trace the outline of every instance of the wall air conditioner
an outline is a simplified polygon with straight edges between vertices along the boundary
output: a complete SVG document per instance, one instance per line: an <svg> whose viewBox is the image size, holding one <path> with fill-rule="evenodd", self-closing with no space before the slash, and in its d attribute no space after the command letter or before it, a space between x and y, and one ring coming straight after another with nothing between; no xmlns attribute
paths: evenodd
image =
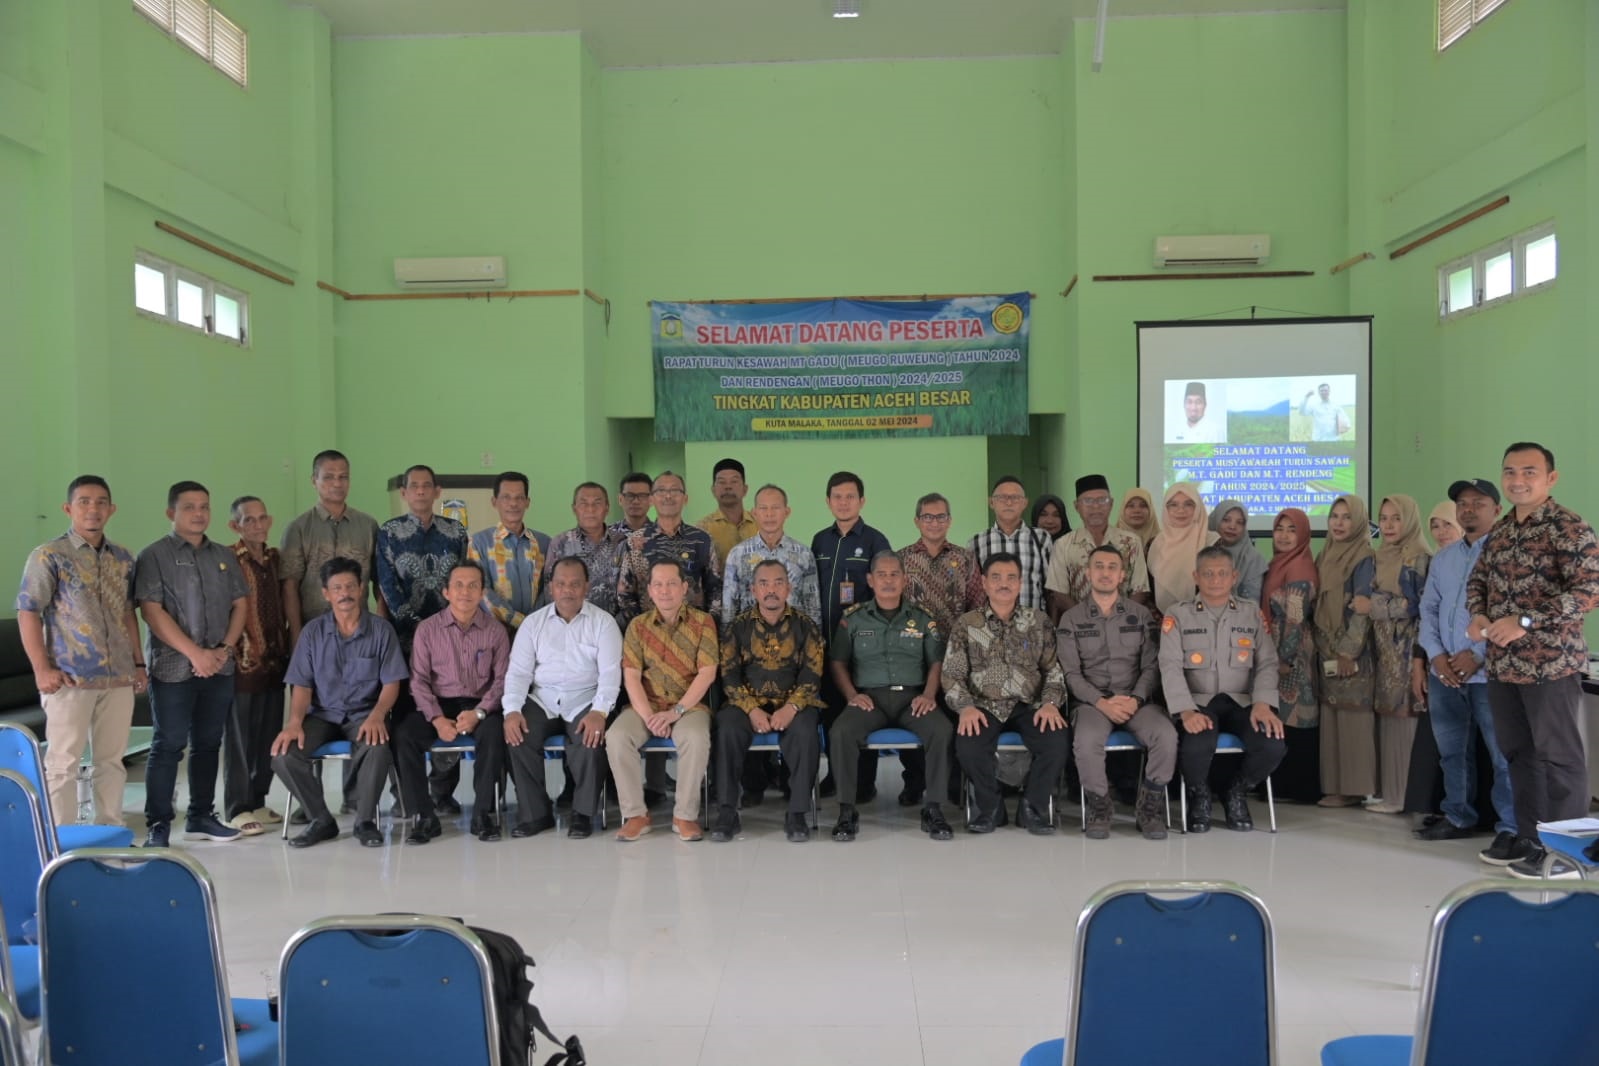
<svg viewBox="0 0 1599 1066"><path fill-rule="evenodd" d="M1271 240L1268 234L1249 235L1205 235L1156 237L1154 249L1154 266L1158 268L1221 267L1260 266L1269 260Z"/></svg>
<svg viewBox="0 0 1599 1066"><path fill-rule="evenodd" d="M443 258L398 258L394 260L395 282L399 288L409 290L471 290L504 288L507 282L506 265L504 256L476 256Z"/></svg>

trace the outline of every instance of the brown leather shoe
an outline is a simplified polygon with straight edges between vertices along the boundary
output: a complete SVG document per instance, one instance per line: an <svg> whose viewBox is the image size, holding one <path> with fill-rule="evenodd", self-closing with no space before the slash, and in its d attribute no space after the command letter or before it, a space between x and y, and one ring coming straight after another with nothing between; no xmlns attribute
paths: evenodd
<svg viewBox="0 0 1599 1066"><path fill-rule="evenodd" d="M616 834L616 839L625 842L635 841L650 832L651 827L648 815L641 815L626 819Z"/></svg>
<svg viewBox="0 0 1599 1066"><path fill-rule="evenodd" d="M672 820L672 832L686 842L694 842L703 839L703 831L696 821L680 819L675 817Z"/></svg>

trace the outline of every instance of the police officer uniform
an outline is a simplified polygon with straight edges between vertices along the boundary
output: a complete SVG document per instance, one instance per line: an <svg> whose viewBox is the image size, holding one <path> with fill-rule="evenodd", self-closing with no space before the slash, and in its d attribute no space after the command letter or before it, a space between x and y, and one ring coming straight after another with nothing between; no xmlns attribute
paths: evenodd
<svg viewBox="0 0 1599 1066"><path fill-rule="evenodd" d="M938 839L950 839L951 832L940 811L937 799L947 793L953 726L938 706L919 716L911 713L911 701L920 694L937 701L938 684L927 684L944 655L944 635L930 614L920 607L903 601L892 611L871 600L848 610L840 620L830 643L829 659L844 666L855 690L870 697L874 706L870 711L846 704L830 733L830 760L842 801L839 825L833 830L835 839L852 840L856 831L853 801L857 785L857 765L870 732L895 725L913 732L924 747L929 801L923 805L922 829Z"/></svg>
<svg viewBox="0 0 1599 1066"><path fill-rule="evenodd" d="M1105 742L1114 728L1129 730L1148 751L1137 801L1137 825L1148 839L1165 838L1164 790L1174 772L1178 740L1169 717L1151 701L1159 681L1159 634L1151 612L1142 605L1119 594L1110 612L1102 611L1092 594L1063 614L1057 630L1057 648L1075 718L1073 751L1087 806L1087 832L1094 839L1107 836L1112 813L1106 769ZM1140 704L1132 717L1118 726L1095 705L1101 698L1129 695Z"/></svg>
<svg viewBox="0 0 1599 1066"><path fill-rule="evenodd" d="M1277 708L1279 684L1277 652L1258 607L1253 602L1231 598L1222 607L1211 607L1201 599L1172 605L1163 621L1159 661L1167 708L1175 719L1186 711L1198 711L1211 719L1217 728L1190 734L1178 723L1179 760L1189 795L1189 831L1202 832L1209 829L1210 800L1209 779L1219 731L1239 736L1244 746L1243 760L1226 794L1228 828L1247 830L1253 828L1244 794L1269 776L1287 752L1285 742L1255 729L1249 719L1251 705L1262 704Z"/></svg>

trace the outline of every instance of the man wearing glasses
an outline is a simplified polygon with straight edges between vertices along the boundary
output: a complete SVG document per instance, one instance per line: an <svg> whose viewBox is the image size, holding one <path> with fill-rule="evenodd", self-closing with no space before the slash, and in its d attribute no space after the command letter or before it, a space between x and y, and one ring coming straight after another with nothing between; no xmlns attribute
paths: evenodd
<svg viewBox="0 0 1599 1066"><path fill-rule="evenodd" d="M1140 538L1131 531L1110 526L1109 521L1113 500L1105 475L1091 474L1077 479L1075 508L1083 521L1082 526L1054 543L1045 581L1051 618L1057 621L1067 611L1090 596L1088 561L1091 552L1108 543L1121 554L1124 562L1124 573L1120 594L1146 606L1152 606L1146 562Z"/></svg>
<svg viewBox="0 0 1599 1066"><path fill-rule="evenodd" d="M990 557L1002 553L1014 556L1021 569L1020 607L1043 609L1045 603L1045 577L1050 564L1053 541L1048 534L1025 523L1023 519L1029 499L1019 478L1007 475L995 480L989 499L995 518L995 524L973 536L970 547L980 566L984 566Z"/></svg>
<svg viewBox="0 0 1599 1066"><path fill-rule="evenodd" d="M964 547L950 543L948 539L951 517L949 501L940 493L930 493L917 501L914 517L919 539L898 551L905 571L907 598L928 612L946 635L958 615L981 606L985 600L980 569L973 553Z"/></svg>
<svg viewBox="0 0 1599 1066"><path fill-rule="evenodd" d="M623 630L634 619L654 606L648 593L650 567L655 561L676 560L682 568L689 586L686 602L701 610L719 610L722 599L722 568L710 535L703 530L683 522L682 515L688 498L684 479L674 471L663 471L653 482L651 496L656 512L656 520L631 533L621 550L616 619Z"/></svg>
<svg viewBox="0 0 1599 1066"><path fill-rule="evenodd" d="M643 529L647 523L652 496L652 479L648 474L635 471L624 476L617 487L624 518L610 527L614 531L626 535Z"/></svg>

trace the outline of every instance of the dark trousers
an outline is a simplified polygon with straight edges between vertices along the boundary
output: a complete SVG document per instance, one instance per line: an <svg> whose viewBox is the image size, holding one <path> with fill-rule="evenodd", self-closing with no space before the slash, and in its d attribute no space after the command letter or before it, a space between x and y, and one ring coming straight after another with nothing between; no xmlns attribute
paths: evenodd
<svg viewBox="0 0 1599 1066"><path fill-rule="evenodd" d="M1215 727L1196 734L1187 732L1180 720L1174 722L1179 738L1179 765L1187 787L1197 787L1208 784L1220 732L1230 733L1240 738L1244 750L1239 768L1229 782L1248 790L1263 782L1281 763L1288 749L1284 740L1270 737L1254 728L1249 718L1250 711L1227 695L1214 695L1198 712L1211 719Z"/></svg>
<svg viewBox="0 0 1599 1066"><path fill-rule="evenodd" d="M1495 738L1508 765L1517 834L1538 844L1537 823L1583 817L1588 811L1588 788L1585 755L1577 724L1582 692L1578 675L1551 681L1524 685L1488 680L1487 689L1492 713Z"/></svg>
<svg viewBox="0 0 1599 1066"><path fill-rule="evenodd" d="M583 745L581 732L575 722L568 722L559 717L550 717L536 701L528 700L524 714L528 731L521 744L507 745L511 771L518 798L518 822L527 823L553 815L552 805L547 789L543 748L548 739L558 735L566 735L565 768L574 785L572 808L574 814L593 816L598 810L603 777L607 763L603 747L589 748Z"/></svg>
<svg viewBox="0 0 1599 1066"><path fill-rule="evenodd" d="M869 756L868 766L875 775L878 754L864 747L868 736L874 730L896 726L913 732L925 749L926 802L942 802L948 789L950 739L954 731L939 708L917 717L910 712L911 700L920 693L909 689L874 688L863 690L873 701L874 709L869 711L846 705L829 733L830 754L841 803L855 802L859 754Z"/></svg>
<svg viewBox="0 0 1599 1066"><path fill-rule="evenodd" d="M789 771L788 813L808 813L820 763L819 716L815 708L801 709L787 728L782 731L779 744L781 756ZM755 734L748 715L737 707L725 706L716 714L716 733L713 745L718 804L725 807L737 806L741 766ZM768 713L779 709L773 706Z"/></svg>
<svg viewBox="0 0 1599 1066"><path fill-rule="evenodd" d="M434 798L428 786L427 753L439 739L437 731L419 710L412 710L395 720L391 729L391 743L406 812L426 819L435 816ZM475 725L470 735L475 738L474 763L474 817L487 818L494 809L496 788L504 773L506 758L502 715L496 712ZM456 720L463 713L475 718L476 699L443 697L439 701L443 716Z"/></svg>
<svg viewBox="0 0 1599 1066"><path fill-rule="evenodd" d="M314 771L311 756L322 745L338 739L348 740L352 743L348 780L354 784L354 804L358 822L375 821L378 801L392 766L390 745L369 745L358 739L358 731L365 718L364 714L336 724L310 714L303 721L304 746L291 745L284 754L274 757L272 764L273 770L305 810L311 821L333 820L325 801L321 783Z"/></svg>
<svg viewBox="0 0 1599 1066"><path fill-rule="evenodd" d="M847 708L847 699L834 682L829 671L824 676L820 694L825 706L820 713L820 723L829 739L840 716ZM907 791L922 792L926 784L926 771L922 752L915 749L905 749L900 752L903 786ZM878 755L874 752L864 750L858 756L855 771L857 781L864 780L875 789ZM842 779L835 764L836 758L830 747L828 776L836 782ZM855 802L856 792L837 793L843 802Z"/></svg>
<svg viewBox="0 0 1599 1066"><path fill-rule="evenodd" d="M193 818L213 814L221 745L234 696L234 679L231 674L173 682L150 682L150 699L154 731L146 775L146 821L151 824L172 822L178 765L187 746L189 752L187 773L189 788L188 817Z"/></svg>
<svg viewBox="0 0 1599 1066"><path fill-rule="evenodd" d="M1017 702L1009 718L1003 721L984 710L981 729L976 736L956 736L955 747L961 770L972 782L979 814L996 815L1000 809L1001 799L998 782L997 745L1001 732L1014 731L1020 735L1032 758L1024 790L1026 800L1041 814L1047 810L1054 789L1069 760L1071 748L1071 732L1069 727L1045 733L1033 720L1036 711L1029 703Z"/></svg>
<svg viewBox="0 0 1599 1066"><path fill-rule="evenodd" d="M281 685L265 691L244 693L236 691L225 728L223 769L225 818L230 819L265 807L272 781L271 746L283 724L284 690Z"/></svg>

